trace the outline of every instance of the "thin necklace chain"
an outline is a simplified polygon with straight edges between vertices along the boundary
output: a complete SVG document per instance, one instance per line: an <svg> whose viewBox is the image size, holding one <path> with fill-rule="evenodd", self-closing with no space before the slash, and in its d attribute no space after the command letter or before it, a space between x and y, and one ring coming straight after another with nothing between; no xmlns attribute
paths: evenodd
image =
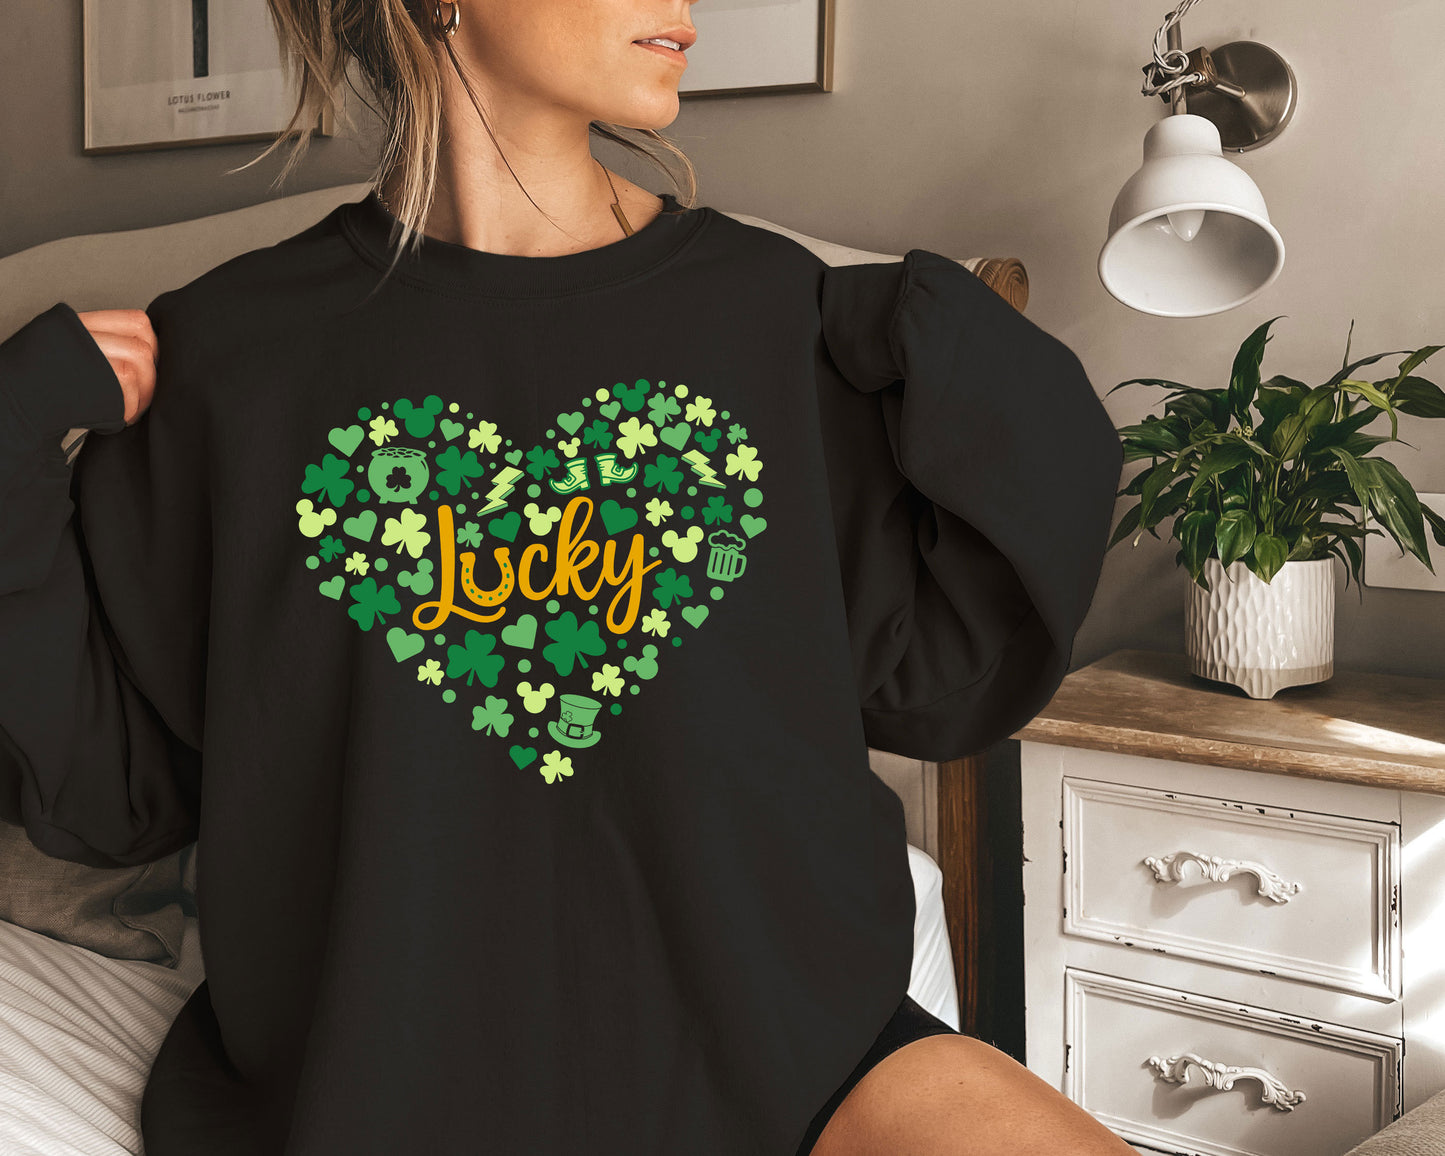
<svg viewBox="0 0 1445 1156"><path fill-rule="evenodd" d="M609 171L605 166L601 166L606 176L614 199L611 208L626 236L630 236L634 232L622 209ZM380 185L373 185L373 193L380 204L390 213L390 206L382 194ZM601 165L600 161L596 162Z"/></svg>

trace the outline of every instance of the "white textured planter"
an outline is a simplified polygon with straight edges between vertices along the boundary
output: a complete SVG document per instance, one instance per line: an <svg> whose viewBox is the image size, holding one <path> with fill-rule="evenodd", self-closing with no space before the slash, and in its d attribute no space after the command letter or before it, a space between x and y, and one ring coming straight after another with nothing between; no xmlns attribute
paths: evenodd
<svg viewBox="0 0 1445 1156"><path fill-rule="evenodd" d="M1241 561L1233 562L1227 575L1218 558L1206 559L1204 574L1212 589L1206 592L1190 578L1186 615L1186 645L1191 673L1238 686L1252 698L1269 699L1285 687L1322 682L1332 677L1334 630L1334 558L1314 560L1286 562L1269 583L1262 581Z"/></svg>

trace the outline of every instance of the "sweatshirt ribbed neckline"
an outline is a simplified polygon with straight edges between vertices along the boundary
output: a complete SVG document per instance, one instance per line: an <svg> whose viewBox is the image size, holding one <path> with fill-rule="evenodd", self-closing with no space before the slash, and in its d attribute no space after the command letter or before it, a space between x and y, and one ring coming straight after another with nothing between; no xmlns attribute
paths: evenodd
<svg viewBox="0 0 1445 1156"><path fill-rule="evenodd" d="M487 252L424 235L418 252L412 253L410 241L390 277L414 285L462 295L508 299L556 297L608 288L636 278L666 262L701 232L714 211L705 205L684 210L672 193L662 193L663 209L653 220L629 235L600 247L566 255L535 257ZM363 259L382 271L390 265L394 250L390 237L396 219L370 190L361 200L342 205L341 222L344 233Z"/></svg>

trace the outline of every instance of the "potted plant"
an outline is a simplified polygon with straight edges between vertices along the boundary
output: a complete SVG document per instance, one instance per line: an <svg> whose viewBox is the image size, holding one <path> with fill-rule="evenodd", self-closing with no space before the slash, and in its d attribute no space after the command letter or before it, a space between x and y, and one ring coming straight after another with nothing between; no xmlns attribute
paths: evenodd
<svg viewBox="0 0 1445 1156"><path fill-rule="evenodd" d="M1350 363L1348 337L1343 368L1324 384L1313 387L1281 374L1261 382L1259 369L1269 328L1278 317L1259 326L1238 348L1228 388L1207 390L1155 378L1129 379L1109 391L1133 384L1167 387L1163 413L1119 430L1126 462L1147 458L1152 462L1117 493L1140 498L1120 519L1107 549L1133 534L1133 543L1171 516L1171 536L1181 542L1175 558L1192 576L1186 613L1186 644L1192 673L1238 686L1253 698L1270 698L1283 687L1324 681L1333 675L1333 554L1344 561L1358 584L1365 537L1386 533L1433 571L1424 529L1427 518L1435 541L1445 547L1445 519L1421 503L1410 485L1390 461L1366 456L1375 446L1397 438L1397 414L1445 418L1445 392L1411 372L1443 346L1431 345L1406 354L1393 378L1371 382L1351 376L1358 369L1390 355L1385 352ZM1390 419L1390 437L1361 432L1383 414Z"/></svg>

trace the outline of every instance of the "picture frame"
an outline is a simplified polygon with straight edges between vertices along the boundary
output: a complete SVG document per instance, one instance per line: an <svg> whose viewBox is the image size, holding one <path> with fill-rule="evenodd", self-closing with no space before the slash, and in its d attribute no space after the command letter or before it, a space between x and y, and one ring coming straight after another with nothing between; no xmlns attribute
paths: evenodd
<svg viewBox="0 0 1445 1156"><path fill-rule="evenodd" d="M279 42L265 0L82 0L84 154L89 155L274 139L284 131L296 107L296 93L285 76ZM334 135L333 114L324 108L315 127L318 136Z"/></svg>
<svg viewBox="0 0 1445 1156"><path fill-rule="evenodd" d="M709 0L690 9L691 21L698 31L697 44L687 52L688 60L678 87L679 98L754 95L800 92L831 92L833 88L835 0Z"/></svg>

